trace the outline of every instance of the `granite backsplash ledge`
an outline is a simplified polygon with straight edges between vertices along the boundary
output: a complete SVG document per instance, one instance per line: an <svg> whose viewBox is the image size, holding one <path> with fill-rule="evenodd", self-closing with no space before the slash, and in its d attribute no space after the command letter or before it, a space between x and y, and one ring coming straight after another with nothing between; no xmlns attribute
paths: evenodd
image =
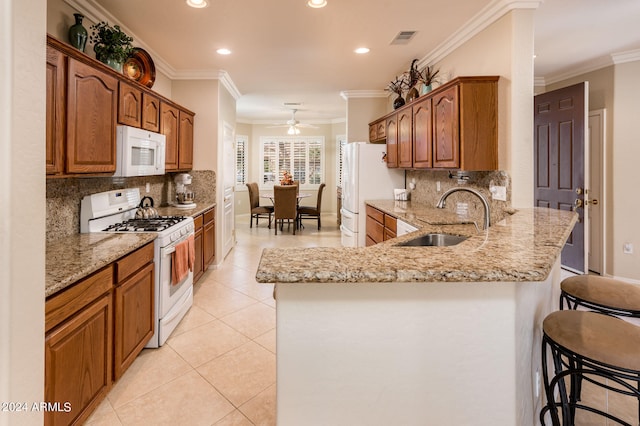
<svg viewBox="0 0 640 426"><path fill-rule="evenodd" d="M161 176L152 176L121 178L111 177L67 178L51 178L46 181L46 227L46 242L50 243L80 232L80 208L82 197L95 193L118 189L138 187L142 196L148 195L153 198L155 206L166 206L175 199L175 185L173 180L176 173L168 173ZM193 177L191 188L196 195L196 202L201 201L214 202L216 195L216 175L214 171L208 170L195 170L189 172ZM150 191L146 192L146 183L149 183Z"/></svg>
<svg viewBox="0 0 640 426"><path fill-rule="evenodd" d="M491 212L491 223L496 223L507 215L514 213L511 204L511 179L505 171L487 171L467 172L423 170L407 170L406 175L407 189L412 181L417 186L411 192L411 200L420 203L435 206L443 193L454 187L464 187L474 189L484 195L489 204ZM468 207L468 218L481 224L484 214L483 206L480 200L474 195L467 192L460 192L451 195L446 204L446 209L455 212L457 202L466 203ZM492 186L506 186L506 202L493 199L489 189ZM439 181L440 191L436 190Z"/></svg>

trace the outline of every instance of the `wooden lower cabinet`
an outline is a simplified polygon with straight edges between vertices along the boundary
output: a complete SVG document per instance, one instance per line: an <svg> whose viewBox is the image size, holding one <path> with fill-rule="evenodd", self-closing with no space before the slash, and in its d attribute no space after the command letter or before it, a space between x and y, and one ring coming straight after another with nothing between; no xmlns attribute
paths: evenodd
<svg viewBox="0 0 640 426"><path fill-rule="evenodd" d="M194 218L194 228L195 256L196 258L194 268L194 283L196 283L206 270L215 260L215 206Z"/></svg>
<svg viewBox="0 0 640 426"><path fill-rule="evenodd" d="M152 242L48 298L45 304L45 383L44 401L50 404L58 403L58 410L44 412L45 425L61 425L82 424L104 399L114 383L130 365L151 337L154 330L154 279L153 242Z"/></svg>
<svg viewBox="0 0 640 426"><path fill-rule="evenodd" d="M370 206L366 206L366 246L370 246L396 237L397 229L397 220L396 218Z"/></svg>
<svg viewBox="0 0 640 426"><path fill-rule="evenodd" d="M153 244L148 245L127 256L116 263L118 281L114 290L114 315L115 319L114 340L114 367L113 372L115 380L119 379L127 368L132 364L154 333L154 281ZM124 274L119 273L121 269L127 270ZM131 270L135 271L130 275Z"/></svg>
<svg viewBox="0 0 640 426"><path fill-rule="evenodd" d="M47 333L45 339L45 401L49 403L69 404L68 406L62 405L60 411L46 411L44 417L45 425L66 425L83 423L104 398L112 386L112 325L112 293L108 291L90 303L81 306L82 297L67 301L71 305L75 305L69 318Z"/></svg>

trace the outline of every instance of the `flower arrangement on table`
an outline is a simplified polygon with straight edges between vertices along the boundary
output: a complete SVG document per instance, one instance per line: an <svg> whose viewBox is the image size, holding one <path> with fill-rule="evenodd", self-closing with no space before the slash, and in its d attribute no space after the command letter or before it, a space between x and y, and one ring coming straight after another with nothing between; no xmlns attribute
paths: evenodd
<svg viewBox="0 0 640 426"><path fill-rule="evenodd" d="M284 170L283 173L283 177L280 181L280 184L283 185L293 185L293 176L286 170Z"/></svg>

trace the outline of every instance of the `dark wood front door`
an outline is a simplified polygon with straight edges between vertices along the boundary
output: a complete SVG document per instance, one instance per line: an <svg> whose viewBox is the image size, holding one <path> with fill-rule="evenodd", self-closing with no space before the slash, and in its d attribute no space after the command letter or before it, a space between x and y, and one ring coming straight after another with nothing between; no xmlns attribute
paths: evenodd
<svg viewBox="0 0 640 426"><path fill-rule="evenodd" d="M561 260L564 267L583 274L587 269L585 223L587 219L584 207L585 173L585 125L587 118L587 83L581 83L576 85L535 96L534 109L535 206L566 210L575 210L579 215L579 220L563 249Z"/></svg>

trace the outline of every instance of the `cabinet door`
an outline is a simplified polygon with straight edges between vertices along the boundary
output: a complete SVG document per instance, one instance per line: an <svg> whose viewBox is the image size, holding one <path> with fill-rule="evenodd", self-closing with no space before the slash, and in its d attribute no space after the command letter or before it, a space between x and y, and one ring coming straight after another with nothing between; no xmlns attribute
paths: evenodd
<svg viewBox="0 0 640 426"><path fill-rule="evenodd" d="M142 128L151 131L155 132L159 132L160 126L160 102L159 98L147 93L143 93L142 98Z"/></svg>
<svg viewBox="0 0 640 426"><path fill-rule="evenodd" d="M116 286L114 296L115 321L114 340L115 344L114 357L114 380L118 380L142 350L154 333L154 263L149 263L128 279Z"/></svg>
<svg viewBox="0 0 640 426"><path fill-rule="evenodd" d="M459 168L460 164L459 114L458 86L452 86L452 87L434 96L433 99L434 120L433 125L434 132L433 147L433 168Z"/></svg>
<svg viewBox="0 0 640 426"><path fill-rule="evenodd" d="M413 105L413 166L416 168L432 168L432 155L433 127L431 101L429 97Z"/></svg>
<svg viewBox="0 0 640 426"><path fill-rule="evenodd" d="M118 83L115 78L79 61L69 58L68 69L67 126L66 173L114 173L116 166L116 132L118 93Z"/></svg>
<svg viewBox="0 0 640 426"><path fill-rule="evenodd" d="M50 47L47 48L46 83L46 174L55 174L64 172L63 157L65 123L64 121L65 105L65 73L64 66L65 56L60 52Z"/></svg>
<svg viewBox="0 0 640 426"><path fill-rule="evenodd" d="M193 136L194 116L184 111L180 110L179 113L179 123L178 140L179 138L178 168L182 170L188 170L192 169L193 163Z"/></svg>
<svg viewBox="0 0 640 426"><path fill-rule="evenodd" d="M203 231L202 227L195 229L194 237L195 251L194 274L194 285L204 273L203 252Z"/></svg>
<svg viewBox="0 0 640 426"><path fill-rule="evenodd" d="M386 124L384 120L382 120L376 124L376 131L377 137L376 135L377 140L381 140L386 138Z"/></svg>
<svg viewBox="0 0 640 426"><path fill-rule="evenodd" d="M178 124L179 116L178 109L163 102L160 102L160 132L166 136L165 159L165 171L178 170Z"/></svg>
<svg viewBox="0 0 640 426"><path fill-rule="evenodd" d="M373 142L377 140L377 129L376 124L372 124L370 125L369 126L369 142Z"/></svg>
<svg viewBox="0 0 640 426"><path fill-rule="evenodd" d="M413 166L412 141L412 119L411 108L408 108L398 113L398 166L401 167L411 168Z"/></svg>
<svg viewBox="0 0 640 426"><path fill-rule="evenodd" d="M397 117L395 114L386 119L386 138L387 158L386 156L387 163L387 167L392 168L398 167L398 159L397 136Z"/></svg>
<svg viewBox="0 0 640 426"><path fill-rule="evenodd" d="M142 119L142 91L127 83L120 81L119 84L119 91L118 95L119 99L118 108L118 124L127 125L135 127L141 127Z"/></svg>
<svg viewBox="0 0 640 426"><path fill-rule="evenodd" d="M204 260L204 270L212 263L216 253L216 229L215 225L216 223L213 218L215 214L215 210L212 209L204 214L205 219L204 224L202 235L203 240L202 247L202 252ZM211 219L207 220L209 212Z"/></svg>
<svg viewBox="0 0 640 426"><path fill-rule="evenodd" d="M45 425L65 425L73 423L81 424L105 397L111 386L112 341L111 294L107 293L76 315L46 335L45 340L45 382L44 399L48 402L70 403L72 410L68 411L45 411Z"/></svg>

